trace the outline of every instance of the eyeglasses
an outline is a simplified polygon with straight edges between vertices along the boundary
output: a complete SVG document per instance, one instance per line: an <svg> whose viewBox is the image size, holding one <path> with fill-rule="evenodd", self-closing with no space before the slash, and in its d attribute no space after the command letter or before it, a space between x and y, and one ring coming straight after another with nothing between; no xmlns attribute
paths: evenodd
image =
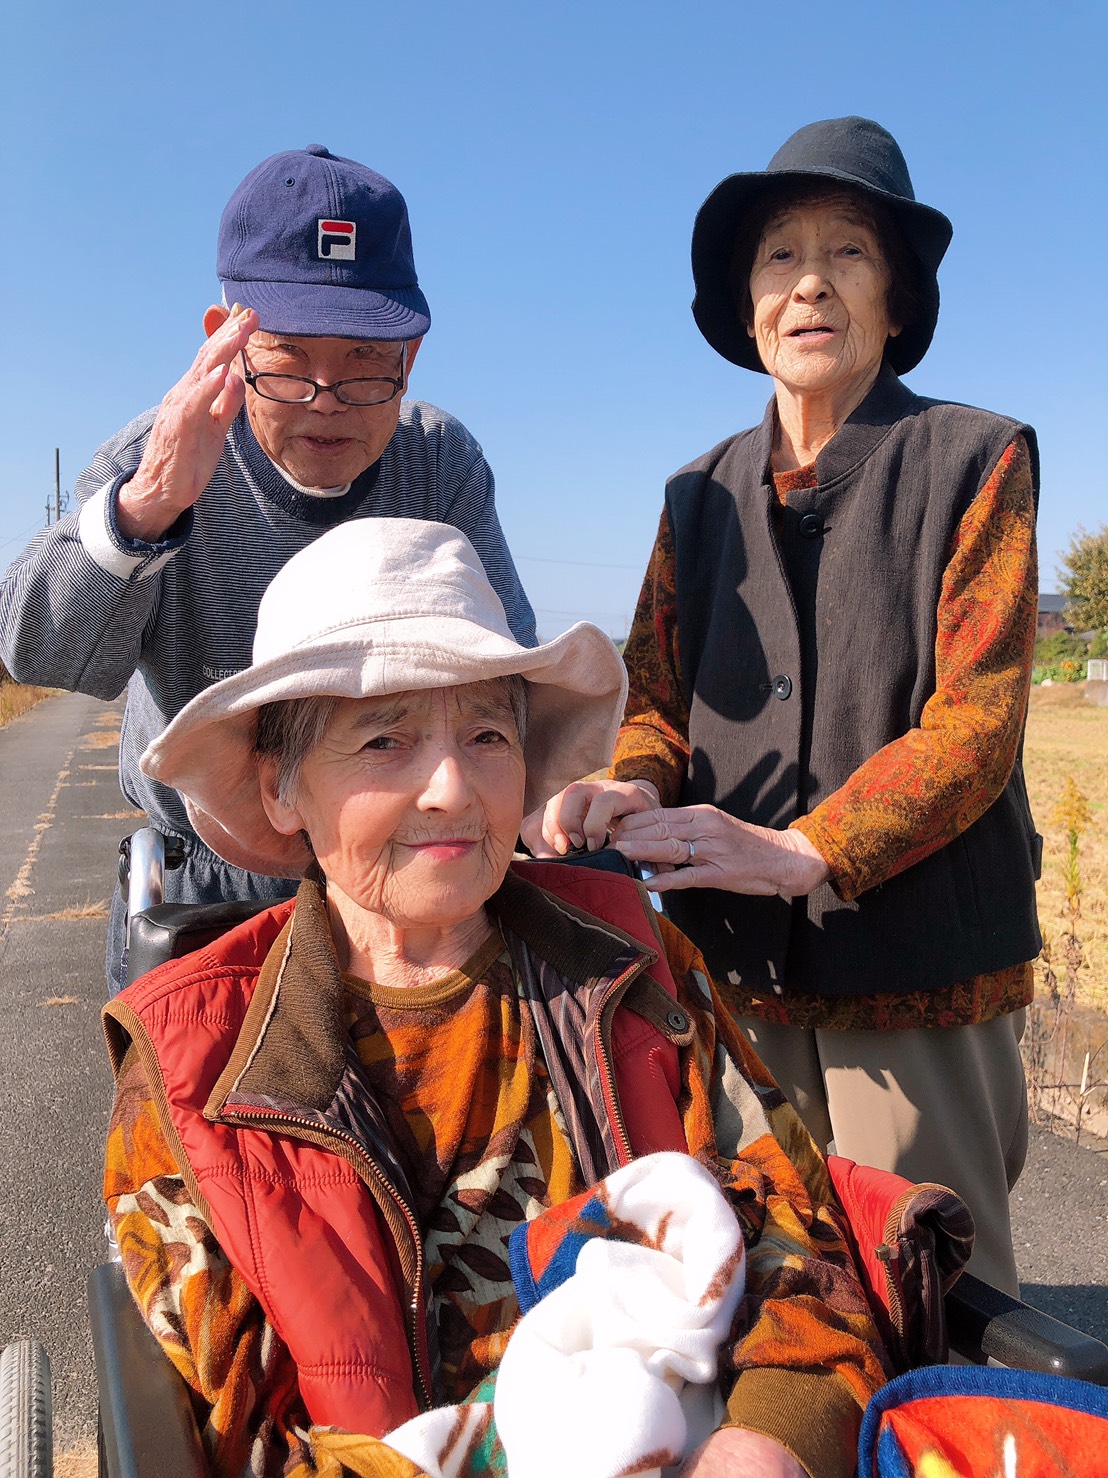
<svg viewBox="0 0 1108 1478"><path fill-rule="evenodd" d="M329 385L301 376L252 371L242 350L245 382L260 396L275 402L291 404L309 404L322 392L330 391L340 404L362 407L388 403L404 389L406 379L407 347L406 341L402 347L399 377L381 377L349 378Z"/></svg>

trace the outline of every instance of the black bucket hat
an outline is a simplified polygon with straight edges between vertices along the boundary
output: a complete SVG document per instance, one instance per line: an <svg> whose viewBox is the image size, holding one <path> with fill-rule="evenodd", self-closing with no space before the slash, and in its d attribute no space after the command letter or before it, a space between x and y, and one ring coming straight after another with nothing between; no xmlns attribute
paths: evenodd
<svg viewBox="0 0 1108 1478"><path fill-rule="evenodd" d="M917 202L904 156L892 135L872 120L851 116L809 124L794 133L774 155L765 171L734 174L723 180L706 199L697 214L692 237L692 265L696 292L692 307L696 323L709 344L728 360L743 367L765 373L755 345L739 315L732 283L732 258L738 226L769 183L791 176L799 181L834 182L879 202L891 213L920 268L918 286L921 310L918 319L889 341L885 356L895 372L903 374L918 365L932 340L940 305L936 272L952 237L952 224L940 211Z"/></svg>

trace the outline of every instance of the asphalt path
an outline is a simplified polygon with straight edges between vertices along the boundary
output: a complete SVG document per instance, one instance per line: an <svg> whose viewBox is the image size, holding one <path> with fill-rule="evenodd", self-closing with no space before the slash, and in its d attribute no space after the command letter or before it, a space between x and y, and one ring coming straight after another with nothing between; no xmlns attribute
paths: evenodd
<svg viewBox="0 0 1108 1478"><path fill-rule="evenodd" d="M75 694L49 699L0 731L0 982L4 1027L0 1034L0 1103L4 1130L0 1145L0 1342L27 1335L44 1343L53 1367L55 1442L59 1451L89 1442L95 1435L96 1403L85 1289L88 1270L106 1257L101 1194L102 1149L111 1097L111 1078L99 1016L105 997L104 942L119 839L142 823L142 815L128 807L119 790L116 767L121 708Z"/></svg>
<svg viewBox="0 0 1108 1478"><path fill-rule="evenodd" d="M1080 1143L1041 1128L1032 1132L1027 1164L1010 1198L1013 1242L1024 1301L1108 1343L1108 1141L1083 1134Z"/></svg>
<svg viewBox="0 0 1108 1478"><path fill-rule="evenodd" d="M143 820L119 795L115 767L121 706L66 694L45 702L0 732L0 987L5 1029L0 1032L0 1101L4 1131L0 1144L0 1344L24 1335L43 1342L53 1364L55 1444L59 1452L87 1447L95 1435L95 1382L86 1312L85 1278L105 1254L100 1184L102 1147L112 1089L99 1016L104 997L103 951L108 903L114 884L118 841ZM1012 1199L1014 1240L1026 1301L1108 1341L1108 1143L1090 1140L1079 1147L1044 1131L1034 1131L1028 1165Z"/></svg>

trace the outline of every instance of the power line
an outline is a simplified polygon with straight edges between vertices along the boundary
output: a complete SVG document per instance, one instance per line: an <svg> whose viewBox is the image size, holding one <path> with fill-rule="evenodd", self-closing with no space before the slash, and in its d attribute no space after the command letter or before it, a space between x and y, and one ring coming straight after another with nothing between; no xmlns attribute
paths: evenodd
<svg viewBox="0 0 1108 1478"><path fill-rule="evenodd" d="M7 547L8 545L23 541L32 533L37 531L40 525L36 522L22 533L0 542L0 549Z"/></svg>
<svg viewBox="0 0 1108 1478"><path fill-rule="evenodd" d="M548 608L542 608L534 607L536 614L576 618L591 618L602 617L606 619L627 622L627 612L599 612L591 610L584 611L578 610L556 610Z"/></svg>
<svg viewBox="0 0 1108 1478"><path fill-rule="evenodd" d="M515 554L514 559L518 561L536 562L540 563L564 565L584 568L625 570L638 572L644 568L641 564L634 565L563 560Z"/></svg>

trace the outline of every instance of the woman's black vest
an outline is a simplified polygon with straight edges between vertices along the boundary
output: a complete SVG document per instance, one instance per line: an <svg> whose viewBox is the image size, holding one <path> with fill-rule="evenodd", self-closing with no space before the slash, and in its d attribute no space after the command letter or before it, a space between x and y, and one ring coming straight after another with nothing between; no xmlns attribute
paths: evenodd
<svg viewBox="0 0 1108 1478"><path fill-rule="evenodd" d="M675 539L679 643L690 713L691 761L680 804L710 803L755 824L782 829L836 790L863 761L915 726L934 688L937 609L943 576L960 520L1017 432L1028 440L1037 482L1035 437L1028 427L977 409L918 398L886 368L868 396L817 458L818 487L789 495L779 537L770 512L775 499L769 464L774 421L772 401L761 426L730 439L671 478L665 500ZM706 889L667 894L667 911L701 948L715 977L767 995L788 988L830 995L875 994L941 987L1033 958L1041 948L1033 894L1040 853L1019 759L1001 797L954 842L847 904L826 885L791 902Z"/></svg>

